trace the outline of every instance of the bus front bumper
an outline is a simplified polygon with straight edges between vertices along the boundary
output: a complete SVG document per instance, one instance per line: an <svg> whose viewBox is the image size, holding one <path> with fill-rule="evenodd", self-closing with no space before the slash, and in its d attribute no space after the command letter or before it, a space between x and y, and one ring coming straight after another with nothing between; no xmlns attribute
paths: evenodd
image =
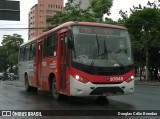
<svg viewBox="0 0 160 119"><path fill-rule="evenodd" d="M81 82L77 80L72 76L70 76L70 96L104 96L117 95L121 95L130 94L134 93L134 80L133 80L129 83L125 82L125 81L119 84L93 84L92 82L84 83Z"/></svg>

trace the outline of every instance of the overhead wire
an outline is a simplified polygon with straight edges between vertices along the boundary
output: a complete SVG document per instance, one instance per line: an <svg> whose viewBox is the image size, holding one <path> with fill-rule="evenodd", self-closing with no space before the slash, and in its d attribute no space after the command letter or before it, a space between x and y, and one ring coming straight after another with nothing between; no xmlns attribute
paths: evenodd
<svg viewBox="0 0 160 119"><path fill-rule="evenodd" d="M47 29L45 28L40 27L38 28L0 28L0 31L17 31L28 30L41 29Z"/></svg>
<svg viewBox="0 0 160 119"><path fill-rule="evenodd" d="M17 31L28 30L41 29L46 29L46 27L35 27L31 28L25 27L17 28L19 27L7 27L9 28L5 27L0 27L0 31ZM132 23L127 26L138 26L143 24L140 23ZM153 25L160 26L160 23L147 23L147 25ZM10 25L26 25L24 24L7 24ZM121 25L123 24L118 24Z"/></svg>

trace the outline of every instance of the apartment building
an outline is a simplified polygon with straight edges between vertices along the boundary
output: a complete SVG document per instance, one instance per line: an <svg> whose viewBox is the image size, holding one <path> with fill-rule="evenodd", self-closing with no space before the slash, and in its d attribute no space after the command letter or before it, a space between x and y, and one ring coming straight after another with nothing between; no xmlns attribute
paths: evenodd
<svg viewBox="0 0 160 119"><path fill-rule="evenodd" d="M29 40L41 34L43 34L44 30L44 27L45 29L47 25L46 20L47 17L53 16L58 12L64 12L63 2L65 1L61 0L38 0L38 3L36 4L30 9L29 14L29 21L28 19L29 23L28 22L29 26L28 39Z"/></svg>

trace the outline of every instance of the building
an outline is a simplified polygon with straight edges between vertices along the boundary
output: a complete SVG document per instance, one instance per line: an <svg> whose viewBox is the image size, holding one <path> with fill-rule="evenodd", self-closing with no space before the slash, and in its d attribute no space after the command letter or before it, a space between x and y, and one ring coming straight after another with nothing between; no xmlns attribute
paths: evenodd
<svg viewBox="0 0 160 119"><path fill-rule="evenodd" d="M87 9L90 5L90 1L92 0L75 0L75 4L79 4L77 3L81 2L81 8L83 9Z"/></svg>
<svg viewBox="0 0 160 119"><path fill-rule="evenodd" d="M43 34L44 28L46 28L47 24L46 23L46 19L47 17L55 15L58 12L62 12L64 11L63 2L65 1L61 0L38 0L38 4L36 4L30 9L29 13L29 17L27 18L29 18L28 22L29 20L28 26L29 24L28 40L29 40L41 34Z"/></svg>

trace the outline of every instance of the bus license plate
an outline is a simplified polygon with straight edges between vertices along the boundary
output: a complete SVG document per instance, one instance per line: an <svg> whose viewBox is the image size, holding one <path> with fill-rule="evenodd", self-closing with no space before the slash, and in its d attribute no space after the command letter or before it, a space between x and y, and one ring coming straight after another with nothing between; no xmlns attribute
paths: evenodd
<svg viewBox="0 0 160 119"><path fill-rule="evenodd" d="M108 92L106 92L102 94L104 95L102 96L112 96L113 94Z"/></svg>

